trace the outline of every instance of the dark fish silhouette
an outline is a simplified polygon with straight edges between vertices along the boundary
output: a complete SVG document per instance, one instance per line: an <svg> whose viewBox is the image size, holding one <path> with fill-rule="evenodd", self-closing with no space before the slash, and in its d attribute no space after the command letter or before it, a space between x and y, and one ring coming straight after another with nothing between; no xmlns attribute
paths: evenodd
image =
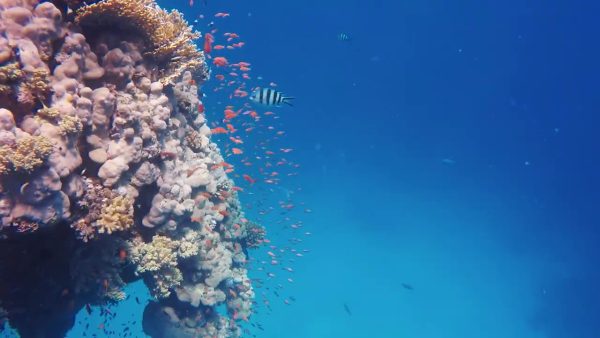
<svg viewBox="0 0 600 338"><path fill-rule="evenodd" d="M342 304L344 305L344 308L346 312L349 316L352 316L352 313L349 307L346 303Z"/></svg>
<svg viewBox="0 0 600 338"><path fill-rule="evenodd" d="M401 283L402 287L408 290L414 290L413 286L409 284L405 283Z"/></svg>

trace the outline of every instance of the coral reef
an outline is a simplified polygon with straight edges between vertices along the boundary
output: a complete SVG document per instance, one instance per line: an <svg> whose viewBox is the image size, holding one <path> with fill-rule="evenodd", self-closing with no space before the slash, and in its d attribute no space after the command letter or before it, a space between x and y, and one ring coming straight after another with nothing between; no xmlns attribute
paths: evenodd
<svg viewBox="0 0 600 338"><path fill-rule="evenodd" d="M160 9L152 0L57 1L0 0L0 245L0 255L20 260L4 259L0 265L0 321L7 319L22 337L61 337L72 326L75 313L85 305L124 300L123 286L142 278L156 299L144 311L144 330L153 337L238 337L242 333L236 322L250 318L254 293L246 271L247 250L263 244L265 229L245 219L232 180L228 177L218 147L213 143L198 92L208 73L203 53L197 49L194 41L199 35L188 26L179 12ZM227 308L227 315L216 310L219 306Z"/></svg>
<svg viewBox="0 0 600 338"><path fill-rule="evenodd" d="M152 0L106 0L83 7L77 11L76 22L82 26L96 26L100 23L106 25L114 24L122 29L133 32L143 39L147 46L146 53L154 57L156 61L168 61L163 65L166 70L161 76L160 82L164 84L170 83L179 77L184 71L195 70L203 67L204 57L202 53L198 51L192 41L199 37L184 20L182 15L176 11L168 12L159 8Z"/></svg>

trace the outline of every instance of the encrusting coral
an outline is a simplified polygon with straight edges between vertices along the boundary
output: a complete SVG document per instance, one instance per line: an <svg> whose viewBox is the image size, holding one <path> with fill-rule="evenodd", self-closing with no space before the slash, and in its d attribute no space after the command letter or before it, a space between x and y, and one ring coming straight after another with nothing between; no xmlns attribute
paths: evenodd
<svg viewBox="0 0 600 338"><path fill-rule="evenodd" d="M209 74L203 53L193 43L198 36L177 11L167 12L150 0L58 1L0 0L0 187L0 257L20 257L21 262L7 259L0 262L0 290L17 290L10 293L0 292L0 301L10 323L23 337L62 336L69 329L78 310L87 304L101 304L124 299L123 286L142 278L155 298L144 312L144 331L154 337L238 337L242 333L236 322L250 317L254 294L247 272L247 249L262 245L265 229L245 219L233 183L227 175L229 168L211 138L211 131L202 112L199 90ZM227 315L216 309L220 306L227 308ZM40 248L44 250L45 261L40 260Z"/></svg>

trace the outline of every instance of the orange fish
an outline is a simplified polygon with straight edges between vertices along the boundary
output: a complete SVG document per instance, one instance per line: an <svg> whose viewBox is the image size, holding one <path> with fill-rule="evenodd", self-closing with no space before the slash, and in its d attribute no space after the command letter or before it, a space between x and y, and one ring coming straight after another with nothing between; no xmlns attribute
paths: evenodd
<svg viewBox="0 0 600 338"><path fill-rule="evenodd" d="M215 57L213 60L213 64L220 67L223 67L228 65L228 60L224 57Z"/></svg>
<svg viewBox="0 0 600 338"><path fill-rule="evenodd" d="M215 74L215 78L220 81L224 80L225 76L220 74L216 75Z"/></svg>
<svg viewBox="0 0 600 338"><path fill-rule="evenodd" d="M216 13L215 16L215 17L226 18L224 17L229 17L230 15L229 13L219 12L220 13Z"/></svg>
<svg viewBox="0 0 600 338"><path fill-rule="evenodd" d="M245 180L251 184L253 184L257 181L254 179L250 176L246 174L244 174L243 177Z"/></svg>
<svg viewBox="0 0 600 338"><path fill-rule="evenodd" d="M225 46L221 45L216 45L212 48L215 50L221 50L225 48Z"/></svg>
<svg viewBox="0 0 600 338"><path fill-rule="evenodd" d="M127 259L127 251L123 248L122 247L119 251L119 258L122 263Z"/></svg>
<svg viewBox="0 0 600 338"><path fill-rule="evenodd" d="M234 92L234 96L237 97L243 97L241 98L248 96L248 92L238 89L237 88Z"/></svg>
<svg viewBox="0 0 600 338"><path fill-rule="evenodd" d="M222 127L216 127L211 130L212 134L226 134L227 132L227 130Z"/></svg>
<svg viewBox="0 0 600 338"><path fill-rule="evenodd" d="M230 137L230 140L236 144L243 144L243 141L242 140L238 138Z"/></svg>
<svg viewBox="0 0 600 338"><path fill-rule="evenodd" d="M232 153L236 155L239 155L243 153L243 151L241 149L237 148L232 148Z"/></svg>
<svg viewBox="0 0 600 338"><path fill-rule="evenodd" d="M214 38L212 34L208 33L205 34L204 47L204 51L206 54L210 54L212 50L212 43L214 42Z"/></svg>
<svg viewBox="0 0 600 338"><path fill-rule="evenodd" d="M235 112L230 109L226 109L224 112L225 114L225 118L226 120L230 120L236 117L238 115Z"/></svg>

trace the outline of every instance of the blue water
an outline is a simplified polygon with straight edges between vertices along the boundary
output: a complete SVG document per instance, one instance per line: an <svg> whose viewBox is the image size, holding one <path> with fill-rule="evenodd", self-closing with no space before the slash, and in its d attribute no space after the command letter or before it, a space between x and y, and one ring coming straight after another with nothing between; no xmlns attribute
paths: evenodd
<svg viewBox="0 0 600 338"><path fill-rule="evenodd" d="M271 304L271 312L261 305L252 320L261 324L264 331L248 326L257 337L439 338L600 338L600 248L600 160L598 156L600 49L597 44L599 3L587 1L382 1L266 1L208 0L208 7L198 0L192 9L185 0L160 2L183 11L191 22L201 11L209 17L197 25L202 31L215 12L228 11L232 17L214 23L220 32L235 31L248 45L231 55L231 60L252 62L252 74L277 83L278 88L296 97L294 108L279 108L279 124L286 132L285 145L295 149L291 158L301 165L299 176L282 182L283 188L298 192L292 197L297 204L303 202L314 212L293 211L293 216L305 222L296 248L311 250L291 263L294 273L273 269L281 278L266 283L270 290L257 289L257 302L263 305L263 291ZM131 300L115 309L121 321L138 320L131 328L140 332L142 308ZM287 243L291 233L265 223L273 243ZM94 329L100 321L81 312L80 323L69 336L80 337L88 321ZM207 91L206 106L222 110L206 112L219 117L226 102ZM132 289L144 302L148 296L139 284ZM338 33L351 35L352 41L337 41ZM253 277L264 277L264 271L252 270ZM245 203L252 203L252 195L243 196ZM122 324L116 322L109 325L118 331ZM291 296L295 299L289 306L283 302ZM276 297L271 289L283 286Z"/></svg>

